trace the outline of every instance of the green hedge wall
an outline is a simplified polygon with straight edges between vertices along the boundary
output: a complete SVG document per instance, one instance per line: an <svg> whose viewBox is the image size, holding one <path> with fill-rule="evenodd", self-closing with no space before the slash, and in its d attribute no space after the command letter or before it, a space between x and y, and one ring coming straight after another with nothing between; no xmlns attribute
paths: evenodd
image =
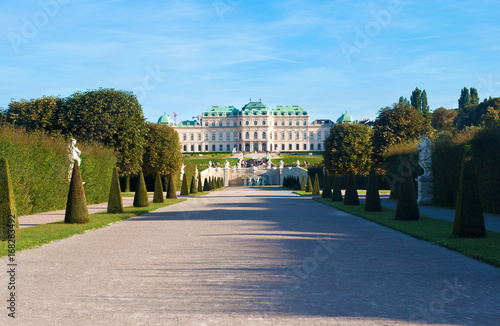
<svg viewBox="0 0 500 326"><path fill-rule="evenodd" d="M453 135L446 135L433 140L432 161L432 169L434 185L434 192L433 205L448 207L455 207L457 196L463 151L466 144L471 144L478 185L481 196L482 207L485 212L500 213L500 168L500 128L489 128L485 129L471 128ZM398 177L401 173L401 159L409 156L414 178L424 173L418 165L418 150L407 153L397 153L385 158L386 175L389 180L396 180L394 189L398 189L397 184Z"/></svg>
<svg viewBox="0 0 500 326"><path fill-rule="evenodd" d="M69 162L68 155L68 143L65 139L48 136L41 132L33 132L27 133L21 129L17 129L5 124L0 129L0 157L4 156L8 159L14 190L17 211L18 215L26 215L55 210L65 209L69 186L68 175ZM81 169L88 204L102 203L107 201L109 193L112 171L116 163L112 150L104 148L98 145L90 145L78 142L77 146L81 151L82 164Z"/></svg>

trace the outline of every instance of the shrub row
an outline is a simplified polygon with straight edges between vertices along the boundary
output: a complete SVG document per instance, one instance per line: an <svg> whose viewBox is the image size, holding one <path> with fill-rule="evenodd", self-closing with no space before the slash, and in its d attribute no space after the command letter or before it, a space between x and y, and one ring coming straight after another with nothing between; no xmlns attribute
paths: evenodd
<svg viewBox="0 0 500 326"><path fill-rule="evenodd" d="M68 149L69 141L62 138L48 136L42 132L26 132L8 125L3 125L0 129L0 157L6 157L9 162L17 211L17 215L26 215L55 210L65 209L69 188L68 173L69 166ZM81 157L82 161L81 172L85 187L86 198L88 204L107 202L109 193L112 171L116 164L116 160L112 150L104 148L99 145L79 143L77 145L82 153Z"/></svg>

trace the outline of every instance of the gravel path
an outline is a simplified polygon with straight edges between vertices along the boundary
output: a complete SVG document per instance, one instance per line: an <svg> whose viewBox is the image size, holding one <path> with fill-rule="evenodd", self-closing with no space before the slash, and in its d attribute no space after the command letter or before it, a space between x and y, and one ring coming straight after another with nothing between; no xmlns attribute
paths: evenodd
<svg viewBox="0 0 500 326"><path fill-rule="evenodd" d="M500 320L500 270L440 247L404 235L275 187L260 188L230 188L171 206L97 230L46 245L36 249L17 253L16 282L16 320L9 318L5 307L0 316L0 324L37 325L401 325L427 323L443 325L498 325ZM7 297L8 273L2 272L0 278L0 294L5 306ZM3 258L0 264L7 271L7 260Z"/></svg>

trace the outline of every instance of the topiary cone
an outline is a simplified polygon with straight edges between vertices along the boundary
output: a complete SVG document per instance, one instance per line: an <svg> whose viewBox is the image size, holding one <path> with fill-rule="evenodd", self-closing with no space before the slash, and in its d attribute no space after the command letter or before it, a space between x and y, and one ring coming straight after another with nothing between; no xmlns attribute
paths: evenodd
<svg viewBox="0 0 500 326"><path fill-rule="evenodd" d="M122 197L121 190L118 173L118 169L115 167L113 171L110 189L108 200L107 208L107 212L112 214L117 213L123 213L124 211Z"/></svg>
<svg viewBox="0 0 500 326"><path fill-rule="evenodd" d="M195 176L193 176L191 182L190 190L190 194L196 194L197 192L197 184Z"/></svg>
<svg viewBox="0 0 500 326"><path fill-rule="evenodd" d="M1 220L0 229L0 240L3 241L14 238L19 240L20 236L18 218L16 211L14 195L8 162L7 158L3 157L0 160L0 222Z"/></svg>
<svg viewBox="0 0 500 326"><path fill-rule="evenodd" d="M316 173L315 175L314 182L312 190L312 195L318 195L320 194L320 190L318 174Z"/></svg>
<svg viewBox="0 0 500 326"><path fill-rule="evenodd" d="M354 174L351 171L348 176L345 193L344 200L344 205L353 206L359 205L360 204L356 186Z"/></svg>
<svg viewBox="0 0 500 326"><path fill-rule="evenodd" d="M366 211L380 211L382 210L379 193L377 176L375 172L374 166L372 166L370 172L367 187L364 209Z"/></svg>
<svg viewBox="0 0 500 326"><path fill-rule="evenodd" d="M156 174L155 180L154 191L153 203L164 203L164 198L163 187L160 174L158 171Z"/></svg>
<svg viewBox="0 0 500 326"><path fill-rule="evenodd" d="M209 187L208 180L206 177L204 180L203 192L207 192L209 191Z"/></svg>
<svg viewBox="0 0 500 326"><path fill-rule="evenodd" d="M306 192L312 192L313 190L313 188L310 176L308 175L307 183L306 188Z"/></svg>
<svg viewBox="0 0 500 326"><path fill-rule="evenodd" d="M189 195L188 187L187 178L186 174L184 174L182 180L181 186L181 190L180 195L185 196Z"/></svg>
<svg viewBox="0 0 500 326"><path fill-rule="evenodd" d="M133 206L136 207L147 207L149 206L149 202L147 190L144 178L143 173L141 170L139 173L137 186L136 189L134 197Z"/></svg>
<svg viewBox="0 0 500 326"><path fill-rule="evenodd" d="M337 174L334 176L332 194L331 201L336 202L342 202L343 200L341 189L340 182L338 175Z"/></svg>
<svg viewBox="0 0 500 326"><path fill-rule="evenodd" d="M322 194L322 198L329 198L329 200L332 196L331 181L331 179L329 175L327 175L323 178L325 178L324 183Z"/></svg>
<svg viewBox="0 0 500 326"><path fill-rule="evenodd" d="M474 238L487 236L486 234L479 190L476 177L470 146L466 146L463 157L457 199L455 215L453 227L453 237L464 238Z"/></svg>
<svg viewBox="0 0 500 326"><path fill-rule="evenodd" d="M166 198L175 199L177 198L175 182L174 178L173 173L170 173L169 176L169 180L168 185Z"/></svg>
<svg viewBox="0 0 500 326"><path fill-rule="evenodd" d="M396 211L396 220L419 220L419 209L417 201L417 197L413 180L411 167L408 161L406 161L406 170L408 171L408 175L400 183L398 191L398 195Z"/></svg>
<svg viewBox="0 0 500 326"><path fill-rule="evenodd" d="M201 179L201 175L199 173L198 178L198 187L197 191L199 192L203 192L203 187Z"/></svg>
<svg viewBox="0 0 500 326"><path fill-rule="evenodd" d="M305 175L302 175L301 180L300 186L300 190L305 192L306 190L306 184Z"/></svg>
<svg viewBox="0 0 500 326"><path fill-rule="evenodd" d="M69 189L64 222L67 223L76 223L83 224L89 222L89 217L86 200L84 189L79 166L77 161L74 165Z"/></svg>

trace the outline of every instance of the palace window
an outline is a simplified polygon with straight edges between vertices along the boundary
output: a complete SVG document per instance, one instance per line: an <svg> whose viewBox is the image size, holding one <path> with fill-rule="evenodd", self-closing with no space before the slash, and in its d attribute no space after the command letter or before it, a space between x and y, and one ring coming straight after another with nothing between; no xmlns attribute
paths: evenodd
<svg viewBox="0 0 500 326"><path fill-rule="evenodd" d="M222 127L223 125L222 121L219 121L219 127Z"/></svg>
<svg viewBox="0 0 500 326"><path fill-rule="evenodd" d="M257 132L254 132L254 139L258 139L258 136Z"/></svg>
<svg viewBox="0 0 500 326"><path fill-rule="evenodd" d="M249 132L246 132L245 137L245 139L249 139Z"/></svg>
<svg viewBox="0 0 500 326"><path fill-rule="evenodd" d="M290 127L292 125L292 121L290 119L289 123Z"/></svg>
<svg viewBox="0 0 500 326"><path fill-rule="evenodd" d="M222 141L223 139L223 133L221 132L219 132L219 140Z"/></svg>
<svg viewBox="0 0 500 326"><path fill-rule="evenodd" d="M314 144L310 144L310 150L313 151L314 149Z"/></svg>
<svg viewBox="0 0 500 326"><path fill-rule="evenodd" d="M190 137L191 141L194 141L194 134L190 134Z"/></svg>
<svg viewBox="0 0 500 326"><path fill-rule="evenodd" d="M307 139L307 132L304 132L304 139Z"/></svg>
<svg viewBox="0 0 500 326"><path fill-rule="evenodd" d="M293 139L292 136L292 132L290 132L289 135L289 139L292 140Z"/></svg>
<svg viewBox="0 0 500 326"><path fill-rule="evenodd" d="M296 134L296 139L299 140L300 138L300 134L298 131Z"/></svg>
<svg viewBox="0 0 500 326"><path fill-rule="evenodd" d="M257 125L258 123L258 121L254 121L254 125Z"/></svg>
<svg viewBox="0 0 500 326"><path fill-rule="evenodd" d="M304 126L307 125L307 121L305 120L303 123Z"/></svg>
<svg viewBox="0 0 500 326"><path fill-rule="evenodd" d="M266 121L263 121L263 125L266 125Z"/></svg>
<svg viewBox="0 0 500 326"><path fill-rule="evenodd" d="M209 135L207 132L205 135L205 140L209 141L207 140L209 140Z"/></svg>
<svg viewBox="0 0 500 326"><path fill-rule="evenodd" d="M202 145L198 145L198 152L201 152L202 150Z"/></svg>
<svg viewBox="0 0 500 326"><path fill-rule="evenodd" d="M209 149L208 145L205 145L205 151L209 152L207 151L209 150L208 147Z"/></svg>
<svg viewBox="0 0 500 326"><path fill-rule="evenodd" d="M212 127L215 127L215 121L212 122Z"/></svg>
<svg viewBox="0 0 500 326"><path fill-rule="evenodd" d="M187 151L187 147L185 144L183 147L183 151L186 152Z"/></svg>
<svg viewBox="0 0 500 326"><path fill-rule="evenodd" d="M291 152L292 148L292 144L289 144L289 149Z"/></svg>
<svg viewBox="0 0 500 326"><path fill-rule="evenodd" d="M318 132L317 135L317 139L320 140L321 140L321 132Z"/></svg>
<svg viewBox="0 0 500 326"><path fill-rule="evenodd" d="M266 132L263 132L262 135L262 139L266 139Z"/></svg>
<svg viewBox="0 0 500 326"><path fill-rule="evenodd" d="M281 134L281 140L285 140L285 134L283 131Z"/></svg>
<svg viewBox="0 0 500 326"><path fill-rule="evenodd" d="M230 134L228 131L226 135L226 140L230 140Z"/></svg>
<svg viewBox="0 0 500 326"><path fill-rule="evenodd" d="M227 152L231 151L230 146L231 145L227 144L226 149L226 151L229 151Z"/></svg>
<svg viewBox="0 0 500 326"><path fill-rule="evenodd" d="M214 131L212 134L212 140L215 141L216 139L216 135Z"/></svg>
<svg viewBox="0 0 500 326"><path fill-rule="evenodd" d="M282 121L281 125L284 126L285 125L285 121Z"/></svg>
<svg viewBox="0 0 500 326"><path fill-rule="evenodd" d="M229 128L230 124L230 121L227 121L226 123L226 127L227 125Z"/></svg>
<svg viewBox="0 0 500 326"><path fill-rule="evenodd" d="M219 151L223 152L221 151L223 151L223 146L221 143L219 146Z"/></svg>
<svg viewBox="0 0 500 326"><path fill-rule="evenodd" d="M321 144L317 144L319 145L317 147L319 152L321 149Z"/></svg>
<svg viewBox="0 0 500 326"><path fill-rule="evenodd" d="M234 132L234 140L238 140L238 133L236 132Z"/></svg>
<svg viewBox="0 0 500 326"><path fill-rule="evenodd" d="M285 148L285 144L282 144L282 149L284 152Z"/></svg>
<svg viewBox="0 0 500 326"><path fill-rule="evenodd" d="M246 121L246 125L249 125L249 121Z"/></svg>
<svg viewBox="0 0 500 326"><path fill-rule="evenodd" d="M186 134L183 134L183 140L186 141L187 139L187 138Z"/></svg>
<svg viewBox="0 0 500 326"><path fill-rule="evenodd" d="M191 145L191 151L194 152L194 145Z"/></svg>
<svg viewBox="0 0 500 326"><path fill-rule="evenodd" d="M296 150L300 150L300 145L298 144L296 144Z"/></svg>
<svg viewBox="0 0 500 326"><path fill-rule="evenodd" d="M202 137L201 133L198 133L198 140L201 141Z"/></svg>
<svg viewBox="0 0 500 326"><path fill-rule="evenodd" d="M214 145L212 145L212 151L215 152L216 150L216 146Z"/></svg>
<svg viewBox="0 0 500 326"><path fill-rule="evenodd" d="M296 125L299 126L299 121L296 121Z"/></svg>
<svg viewBox="0 0 500 326"><path fill-rule="evenodd" d="M310 139L313 140L314 140L314 134L312 131L310 134Z"/></svg>
<svg viewBox="0 0 500 326"><path fill-rule="evenodd" d="M303 150L307 150L307 144L304 143L303 146Z"/></svg>

